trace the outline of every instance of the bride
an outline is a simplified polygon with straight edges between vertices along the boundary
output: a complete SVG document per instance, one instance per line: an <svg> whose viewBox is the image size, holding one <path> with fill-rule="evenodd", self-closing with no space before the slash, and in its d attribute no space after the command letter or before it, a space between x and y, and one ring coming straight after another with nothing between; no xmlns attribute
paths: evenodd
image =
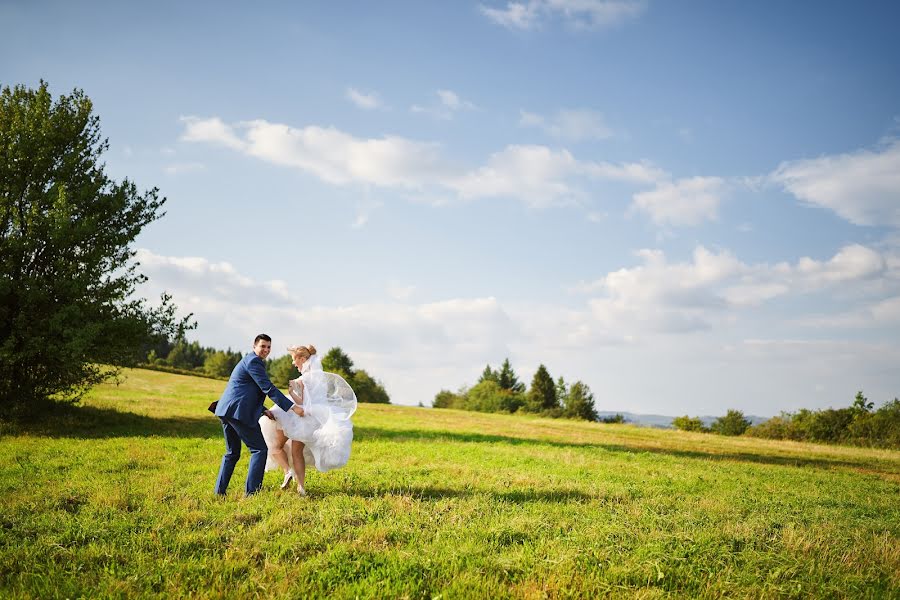
<svg viewBox="0 0 900 600"><path fill-rule="evenodd" d="M320 360L314 345L304 346L292 346L287 348L302 377L289 381L289 394L294 403L303 407L303 417L292 411L287 412L276 406L269 410L273 419L262 416L259 422L269 450L266 471L282 468L285 475L281 488L286 490L292 479L296 480L298 494L305 495L305 471L307 462L311 462L318 471L325 472L345 465L349 459L353 430L350 418L357 406L357 399L351 387L339 375L323 371Z"/></svg>

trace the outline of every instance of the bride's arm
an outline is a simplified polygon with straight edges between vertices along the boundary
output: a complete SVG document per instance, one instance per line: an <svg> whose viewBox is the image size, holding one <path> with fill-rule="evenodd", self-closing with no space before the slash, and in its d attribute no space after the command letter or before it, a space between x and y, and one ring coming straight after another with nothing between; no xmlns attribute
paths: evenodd
<svg viewBox="0 0 900 600"><path fill-rule="evenodd" d="M303 404L303 383L299 378L289 381L289 393L292 400L297 404Z"/></svg>

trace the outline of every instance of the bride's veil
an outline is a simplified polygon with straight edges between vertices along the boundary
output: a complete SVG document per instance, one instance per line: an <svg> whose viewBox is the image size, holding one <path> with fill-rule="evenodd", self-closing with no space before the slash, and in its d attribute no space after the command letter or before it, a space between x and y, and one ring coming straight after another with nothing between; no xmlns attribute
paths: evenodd
<svg viewBox="0 0 900 600"><path fill-rule="evenodd" d="M317 405L325 405L330 408L333 416L340 418L349 418L355 411L357 407L357 399L351 386L338 374L323 371L321 360L318 354L313 354L304 364L301 372L302 378L307 394L307 400L313 407Z"/></svg>

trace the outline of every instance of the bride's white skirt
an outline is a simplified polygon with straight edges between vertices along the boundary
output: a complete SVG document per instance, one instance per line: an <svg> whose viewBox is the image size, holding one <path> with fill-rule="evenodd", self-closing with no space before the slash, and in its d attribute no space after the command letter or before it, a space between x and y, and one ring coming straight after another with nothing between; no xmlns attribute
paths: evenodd
<svg viewBox="0 0 900 600"><path fill-rule="evenodd" d="M273 421L264 416L259 420L263 435L269 448L276 448L278 436L275 429L280 429L289 439L284 449L288 459L292 463L291 445L296 440L304 443L304 459L307 465L312 465L321 473L346 465L349 459L353 435L353 427L349 415L344 411L327 406L305 406L306 414L302 417L293 412L286 412L276 406L270 409L277 420ZM278 463L269 455L266 465L266 471L280 469Z"/></svg>

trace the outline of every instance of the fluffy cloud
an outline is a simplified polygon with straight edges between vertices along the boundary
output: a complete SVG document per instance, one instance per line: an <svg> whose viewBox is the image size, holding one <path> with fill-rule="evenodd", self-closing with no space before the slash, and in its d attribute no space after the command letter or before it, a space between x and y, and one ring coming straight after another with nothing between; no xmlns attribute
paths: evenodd
<svg viewBox="0 0 900 600"><path fill-rule="evenodd" d="M365 93L351 87L347 89L346 94L347 99L349 100L359 108L366 110L374 110L382 107L382 103L379 97L376 93Z"/></svg>
<svg viewBox="0 0 900 600"><path fill-rule="evenodd" d="M437 98L437 102L428 106L414 105L409 109L413 112L427 114L440 119L448 120L453 118L454 114L461 111L474 110L477 108L475 104L467 100L462 99L457 93L451 90L441 89L435 92Z"/></svg>
<svg viewBox="0 0 900 600"><path fill-rule="evenodd" d="M866 150L814 159L784 162L768 177L772 181L781 185L796 197L813 205L829 209L850 222L859 225L888 225L900 228L900 140L893 140L878 151Z"/></svg>
<svg viewBox="0 0 900 600"><path fill-rule="evenodd" d="M670 263L660 250L642 250L637 253L644 263L635 267L619 269L593 282L583 282L574 287L574 291L593 295L590 305L596 319L612 328L626 326L636 331L680 332L712 328L717 319L728 317L741 307L758 306L771 299L789 294L802 294L838 289L847 284L891 280L900 284L900 272L891 271L884 256L868 247L849 244L828 260L818 261L808 257L801 258L796 264L746 264L726 251L714 252L700 246L695 249L691 261Z"/></svg>
<svg viewBox="0 0 900 600"><path fill-rule="evenodd" d="M216 118L204 119L184 118L185 130L182 140L211 143L226 146L271 163L300 169L333 184L368 184L412 190L423 196L447 199L448 195L463 200L500 197L516 198L532 206L549 206L578 202L588 197L584 184L590 181L611 181L646 186L669 175L649 162L622 163L580 161L566 150L556 150L540 145L511 145L491 155L485 165L466 170L458 167L445 157L439 144L412 140L396 136L387 136L375 139L359 138L336 129L311 126L296 128L263 120L248 121L231 126Z"/></svg>
<svg viewBox="0 0 900 600"><path fill-rule="evenodd" d="M495 8L483 5L479 6L480 12L493 22L509 29L526 30L537 28L545 21L551 19L561 19L570 26L580 29L594 29L616 25L639 16L646 10L646 2L642 0L530 0L526 2L508 1L505 8Z"/></svg>
<svg viewBox="0 0 900 600"><path fill-rule="evenodd" d="M583 109L574 110L564 109L549 118L521 110L519 125L525 127L535 127L542 130L549 135L558 139L573 142L578 142L588 140L600 140L612 137L613 132L605 123L602 115L594 111Z"/></svg>
<svg viewBox="0 0 900 600"><path fill-rule="evenodd" d="M728 252L715 252L699 247L689 262L670 263L660 251L640 251L641 266L614 271L585 289L593 295L582 307L568 308L561 305L506 305L494 297L450 299L418 304L410 301L416 287L409 283L385 282L391 300L340 306L314 305L283 281L261 282L238 272L231 264L195 257L165 257L142 248L137 256L149 281L140 292L151 298L164 289L172 293L178 307L194 313L200 325L196 335L204 344L248 350L253 336L263 330L273 335L277 354L290 343L317 343L323 350L340 345L359 365L383 380L394 401L407 404L428 403L438 390L474 382L485 363L497 364L509 356L524 380L543 362L555 375L582 378L604 399L616 398L615 410L671 410L675 384L694 393L699 382L712 375L695 372L712 364L725 380L715 385L742 380L746 405L733 398L735 407L747 410L763 395L772 400L773 412L793 405L797 381L820 380L837 387L836 374L889 364L897 355L896 349L871 344L779 339L779 322L773 322L774 337L767 339L763 330L752 340L724 344L713 335L729 326L723 314L741 309L727 294L735 282L782 281L788 293L815 287L829 289L867 277L876 277L861 248L847 247L828 260L794 265L746 265ZM782 398L755 389L761 378L771 379L785 363L801 366L809 360L809 371L790 372ZM900 293L871 304L870 318L897 325L900 314ZM647 363L654 365L658 378L643 378ZM660 396L665 406L651 403ZM655 382L666 382L662 390Z"/></svg>
<svg viewBox="0 0 900 600"><path fill-rule="evenodd" d="M646 213L657 225L697 225L706 220L714 220L717 216L718 207L725 189L725 181L717 177L693 177L674 181L660 181L653 190L636 193L633 197L632 209Z"/></svg>

